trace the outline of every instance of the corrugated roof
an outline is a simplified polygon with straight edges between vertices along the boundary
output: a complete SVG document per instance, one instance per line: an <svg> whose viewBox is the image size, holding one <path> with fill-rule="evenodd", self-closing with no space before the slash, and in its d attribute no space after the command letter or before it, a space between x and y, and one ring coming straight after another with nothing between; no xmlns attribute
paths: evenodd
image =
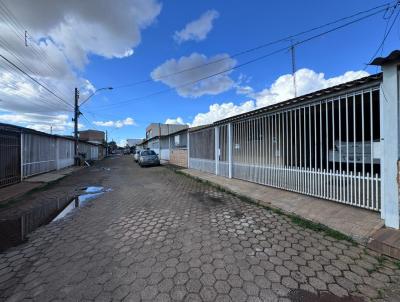
<svg viewBox="0 0 400 302"><path fill-rule="evenodd" d="M3 123L0 123L0 130L10 131L15 132L22 133L26 133L38 135L43 136L58 138L61 138L74 141L74 138L69 136L65 136L53 134L51 134L39 131L33 129L15 125ZM90 142L83 140L79 139L79 142L86 143L93 145L100 145L97 143Z"/></svg>
<svg viewBox="0 0 400 302"><path fill-rule="evenodd" d="M206 128L213 127L213 124L205 124L207 125L203 125L189 128L189 132L193 132L201 130Z"/></svg>
<svg viewBox="0 0 400 302"><path fill-rule="evenodd" d="M373 60L369 65L376 65L381 66L394 61L400 61L400 50L393 50L388 56L384 57L378 57Z"/></svg>
<svg viewBox="0 0 400 302"><path fill-rule="evenodd" d="M245 118L256 115L266 112L271 111L282 108L291 106L297 104L305 103L315 98L324 97L342 92L348 90L359 87L364 85L376 83L380 83L382 79L382 73L375 74L365 77L338 85L317 91L301 96L294 98L275 104L234 116L217 121L212 125L218 125L222 124L243 118Z"/></svg>

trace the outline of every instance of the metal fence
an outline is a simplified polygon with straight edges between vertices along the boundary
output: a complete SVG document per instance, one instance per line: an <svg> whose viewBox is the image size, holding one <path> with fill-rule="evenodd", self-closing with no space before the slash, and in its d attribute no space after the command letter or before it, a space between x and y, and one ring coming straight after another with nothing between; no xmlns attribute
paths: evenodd
<svg viewBox="0 0 400 302"><path fill-rule="evenodd" d="M74 163L74 141L70 140L62 139L58 138L57 141L57 153L58 151L57 169L61 169L65 167L72 166Z"/></svg>
<svg viewBox="0 0 400 302"><path fill-rule="evenodd" d="M55 135L51 135L30 129L6 124L0 124L0 187L20 182L22 178L60 169L74 165L74 140L70 138ZM85 155L85 160L97 160L103 158L103 147L100 145L79 141L79 145L78 152Z"/></svg>
<svg viewBox="0 0 400 302"><path fill-rule="evenodd" d="M55 137L33 134L27 133L29 134L22 133L22 173L23 177L27 177L38 174L58 169L57 168L57 142Z"/></svg>
<svg viewBox="0 0 400 302"><path fill-rule="evenodd" d="M377 211L381 209L380 140L380 124L379 83L367 88L309 102L305 104L283 108L251 117L236 120L230 124L223 124L190 134L190 168L197 169L227 177L229 173L229 145L232 153L232 177L335 201ZM218 147L214 150L214 139ZM228 127L233 127L230 135ZM232 140L228 141L231 134Z"/></svg>
<svg viewBox="0 0 400 302"><path fill-rule="evenodd" d="M216 151L218 155L218 169L217 173L222 176L229 177L229 166L228 155L229 151L228 147L229 143L228 138L228 125L221 125L223 126L219 126L217 131L218 135L218 141L219 147Z"/></svg>
<svg viewBox="0 0 400 302"><path fill-rule="evenodd" d="M0 187L6 186L12 184L19 182L21 178L21 167L20 163L21 157L21 148L20 144L21 142L19 133L11 131L0 130Z"/></svg>
<svg viewBox="0 0 400 302"><path fill-rule="evenodd" d="M205 172L214 173L215 171L215 138L214 127L204 129L200 130L190 133L189 144L189 167L191 168L200 170Z"/></svg>

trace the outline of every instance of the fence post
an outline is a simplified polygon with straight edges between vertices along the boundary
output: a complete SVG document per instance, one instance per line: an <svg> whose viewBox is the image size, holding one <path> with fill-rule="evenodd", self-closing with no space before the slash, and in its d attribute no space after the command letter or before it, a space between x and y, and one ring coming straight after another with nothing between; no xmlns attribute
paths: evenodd
<svg viewBox="0 0 400 302"><path fill-rule="evenodd" d="M59 151L60 145L59 147L60 141L60 139L58 138L56 138L56 170L59 170L61 165L60 162L60 158L59 154L60 152L59 153L60 149Z"/></svg>
<svg viewBox="0 0 400 302"><path fill-rule="evenodd" d="M190 133L188 129L187 134L187 167L190 168Z"/></svg>
<svg viewBox="0 0 400 302"><path fill-rule="evenodd" d="M383 58L377 58L370 64L381 66L383 74L383 80L380 89L380 112L381 142L380 140L381 160L381 216L384 220L386 226L399 229L399 195L398 170L399 148L399 74L398 67L400 60L400 54L393 52L389 57Z"/></svg>
<svg viewBox="0 0 400 302"><path fill-rule="evenodd" d="M217 126L214 127L215 131L215 174L218 175L219 173L219 127Z"/></svg>
<svg viewBox="0 0 400 302"><path fill-rule="evenodd" d="M24 169L23 170L24 164L23 166L24 161L23 154L24 156L24 151L23 153L24 147L24 139L23 135L24 135L21 131L20 133L20 171L21 177L20 175L21 181L22 181L24 177L23 173Z"/></svg>
<svg viewBox="0 0 400 302"><path fill-rule="evenodd" d="M228 125L228 177L231 178L232 178L232 167L233 163L232 154L232 125L230 122Z"/></svg>

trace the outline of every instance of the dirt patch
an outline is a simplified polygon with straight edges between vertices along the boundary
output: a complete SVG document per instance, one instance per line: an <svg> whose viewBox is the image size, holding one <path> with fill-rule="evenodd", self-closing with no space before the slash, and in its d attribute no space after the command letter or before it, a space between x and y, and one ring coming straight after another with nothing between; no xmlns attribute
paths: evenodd
<svg viewBox="0 0 400 302"><path fill-rule="evenodd" d="M207 206L215 206L223 204L225 204L225 200L221 197L210 195L206 193L202 192L190 192L189 195L193 197L199 202Z"/></svg>
<svg viewBox="0 0 400 302"><path fill-rule="evenodd" d="M238 210L235 210L234 215L233 213L233 217L238 218L236 219L241 219L245 217L244 213Z"/></svg>
<svg viewBox="0 0 400 302"><path fill-rule="evenodd" d="M298 289L290 291L288 299L289 298L292 302L364 302L365 300L360 297L351 296L339 297L331 293L325 292L318 295L304 290Z"/></svg>

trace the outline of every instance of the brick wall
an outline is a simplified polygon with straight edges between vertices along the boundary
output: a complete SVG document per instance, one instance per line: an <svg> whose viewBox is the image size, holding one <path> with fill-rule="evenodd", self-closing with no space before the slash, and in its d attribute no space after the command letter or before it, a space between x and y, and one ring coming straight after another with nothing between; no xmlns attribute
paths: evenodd
<svg viewBox="0 0 400 302"><path fill-rule="evenodd" d="M185 149L172 149L170 155L170 161L169 161L171 164L187 168L187 150Z"/></svg>

